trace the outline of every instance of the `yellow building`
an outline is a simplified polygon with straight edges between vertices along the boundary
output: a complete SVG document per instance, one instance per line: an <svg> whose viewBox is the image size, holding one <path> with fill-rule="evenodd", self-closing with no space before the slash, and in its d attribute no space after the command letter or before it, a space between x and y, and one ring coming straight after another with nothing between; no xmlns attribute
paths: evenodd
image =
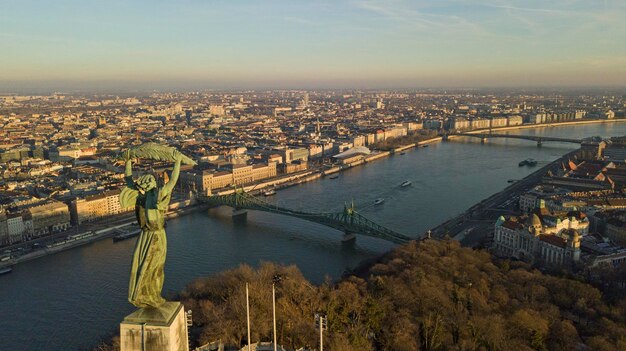
<svg viewBox="0 0 626 351"><path fill-rule="evenodd" d="M218 179L214 179L214 173L210 170L205 170L201 171L191 171L181 172L179 182L183 191L202 194L202 195L209 196L214 185L223 185L217 183L224 183L225 186L231 183L232 178L228 172L225 172L230 176L226 177L225 176L223 181L219 180L220 176L218 174Z"/></svg>
<svg viewBox="0 0 626 351"><path fill-rule="evenodd" d="M225 187L233 184L233 175L231 172L225 171L220 171L222 172L217 172L213 174L211 181L211 189L216 189Z"/></svg>
<svg viewBox="0 0 626 351"><path fill-rule="evenodd" d="M99 194L73 200L70 204L72 223L79 224L96 220L125 212L133 211L133 207L122 209L120 205L119 198L120 190L110 190Z"/></svg>
<svg viewBox="0 0 626 351"><path fill-rule="evenodd" d="M308 168L308 162L304 161L297 161L299 162L287 163L281 164L282 169L282 173L287 174L293 173L305 170L309 169Z"/></svg>
<svg viewBox="0 0 626 351"><path fill-rule="evenodd" d="M32 218L32 223L34 236L39 236L68 229L70 225L70 215L68 207L65 203L53 200L48 201L50 202L40 205L31 207L25 210L29 212Z"/></svg>
<svg viewBox="0 0 626 351"><path fill-rule="evenodd" d="M251 183L253 180L253 170L252 165L233 165L232 169L233 183L236 185Z"/></svg>
<svg viewBox="0 0 626 351"><path fill-rule="evenodd" d="M256 164L252 166L252 177L253 181L257 181L277 176L276 163L274 162L270 162L267 164Z"/></svg>

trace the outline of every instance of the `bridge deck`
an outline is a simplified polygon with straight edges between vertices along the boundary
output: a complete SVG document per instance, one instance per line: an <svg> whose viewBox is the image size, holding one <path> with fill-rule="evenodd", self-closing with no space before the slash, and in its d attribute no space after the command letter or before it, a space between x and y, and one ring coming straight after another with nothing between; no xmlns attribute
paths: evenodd
<svg viewBox="0 0 626 351"><path fill-rule="evenodd" d="M564 138L555 137L533 136L522 135L508 134L486 133L459 133L455 135L463 136L479 138L487 138L485 139L494 138L508 138L529 140L533 141L542 142L558 142L575 143L579 144L583 141L582 139Z"/></svg>
<svg viewBox="0 0 626 351"><path fill-rule="evenodd" d="M368 219L355 211L353 207L345 206L343 212L329 213L312 213L284 208L268 203L249 194L242 192L236 192L228 195L207 197L200 200L203 202L216 205L224 205L239 209L257 210L291 216L317 223L342 231L345 233L351 233L374 237L397 243L405 243L413 239L380 225Z"/></svg>

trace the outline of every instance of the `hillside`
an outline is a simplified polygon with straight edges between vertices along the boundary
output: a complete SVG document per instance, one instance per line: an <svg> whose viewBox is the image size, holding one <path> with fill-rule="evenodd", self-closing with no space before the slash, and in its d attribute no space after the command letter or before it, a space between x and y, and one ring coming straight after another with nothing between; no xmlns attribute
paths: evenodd
<svg viewBox="0 0 626 351"><path fill-rule="evenodd" d="M294 266L284 268L267 262L256 270L245 266L191 283L182 293L182 302L193 311L194 319L200 330L198 337L200 342L221 339L228 344L243 344L246 336L244 282L250 282L251 296L252 340L271 340L271 280L277 272L285 277L278 290L277 309L280 343L293 348L305 345L316 346L318 337L312 320L317 310L328 313L329 331L326 336L330 350L436 350L440 349L529 350L569 350L587 347L593 350L626 350L626 297L613 306L607 305L599 291L589 285L573 280L548 276L524 266L510 267L508 261L496 266L488 253L460 247L455 241L427 241L410 243L391 252L370 268L366 278L349 277L335 284L329 282L318 287L309 283Z"/></svg>
<svg viewBox="0 0 626 351"><path fill-rule="evenodd" d="M264 262L257 270L245 265L189 284L180 296L187 309L192 309L195 327L192 333L197 345L220 339L228 345L245 345L246 338L245 281L250 283L252 341L271 340L271 281L276 273L284 278L277 290L277 312L279 343L291 349L306 346L317 347L319 335L314 326L314 315L318 310L327 313L329 330L325 335L325 347L334 350L626 350L626 297L609 306L599 290L585 283L543 274L524 265L505 261L495 263L487 252L460 247L457 242L426 240L401 246L383 257L366 271L365 278L353 276L316 286L308 282L295 266L286 267Z"/></svg>

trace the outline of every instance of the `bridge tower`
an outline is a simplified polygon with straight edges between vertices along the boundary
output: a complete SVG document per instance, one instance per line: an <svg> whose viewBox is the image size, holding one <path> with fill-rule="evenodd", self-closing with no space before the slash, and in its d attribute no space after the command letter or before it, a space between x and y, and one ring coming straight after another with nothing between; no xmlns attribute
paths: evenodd
<svg viewBox="0 0 626 351"><path fill-rule="evenodd" d="M488 140L488 138L486 137L482 137L481 140L481 144L485 144Z"/></svg>
<svg viewBox="0 0 626 351"><path fill-rule="evenodd" d="M247 219L247 215L248 211L245 208L241 202L243 201L241 200L239 196L235 197L235 203L232 209L232 214L231 216L233 220L240 221L246 221ZM237 189L237 187L234 191L235 194L243 194L245 190L241 189ZM237 206L238 204L243 206Z"/></svg>
<svg viewBox="0 0 626 351"><path fill-rule="evenodd" d="M355 212L353 200L350 205L344 204L344 221L348 224L352 224L354 221L354 216ZM354 243L356 240L356 233L346 229L341 239L342 243Z"/></svg>

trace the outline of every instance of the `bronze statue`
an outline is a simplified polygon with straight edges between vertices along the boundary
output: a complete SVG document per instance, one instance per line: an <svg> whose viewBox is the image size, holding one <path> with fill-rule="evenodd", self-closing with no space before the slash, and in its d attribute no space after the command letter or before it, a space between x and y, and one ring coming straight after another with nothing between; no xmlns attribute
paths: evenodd
<svg viewBox="0 0 626 351"><path fill-rule="evenodd" d="M121 157L125 164L125 174L126 186L120 194L120 202L123 209L134 206L137 220L141 229L141 233L135 247L132 263L128 297L128 301L137 307L159 307L166 301L161 295L164 279L164 268L167 246L166 234L164 229L165 217L171 198L171 194L178 179L181 163L190 164L195 164L195 162L172 147L163 146L153 143L146 143L123 152ZM132 161L136 158L145 158L154 160L175 161L169 181L162 187L158 189L155 177L150 174L141 176L135 181L132 177Z"/></svg>

